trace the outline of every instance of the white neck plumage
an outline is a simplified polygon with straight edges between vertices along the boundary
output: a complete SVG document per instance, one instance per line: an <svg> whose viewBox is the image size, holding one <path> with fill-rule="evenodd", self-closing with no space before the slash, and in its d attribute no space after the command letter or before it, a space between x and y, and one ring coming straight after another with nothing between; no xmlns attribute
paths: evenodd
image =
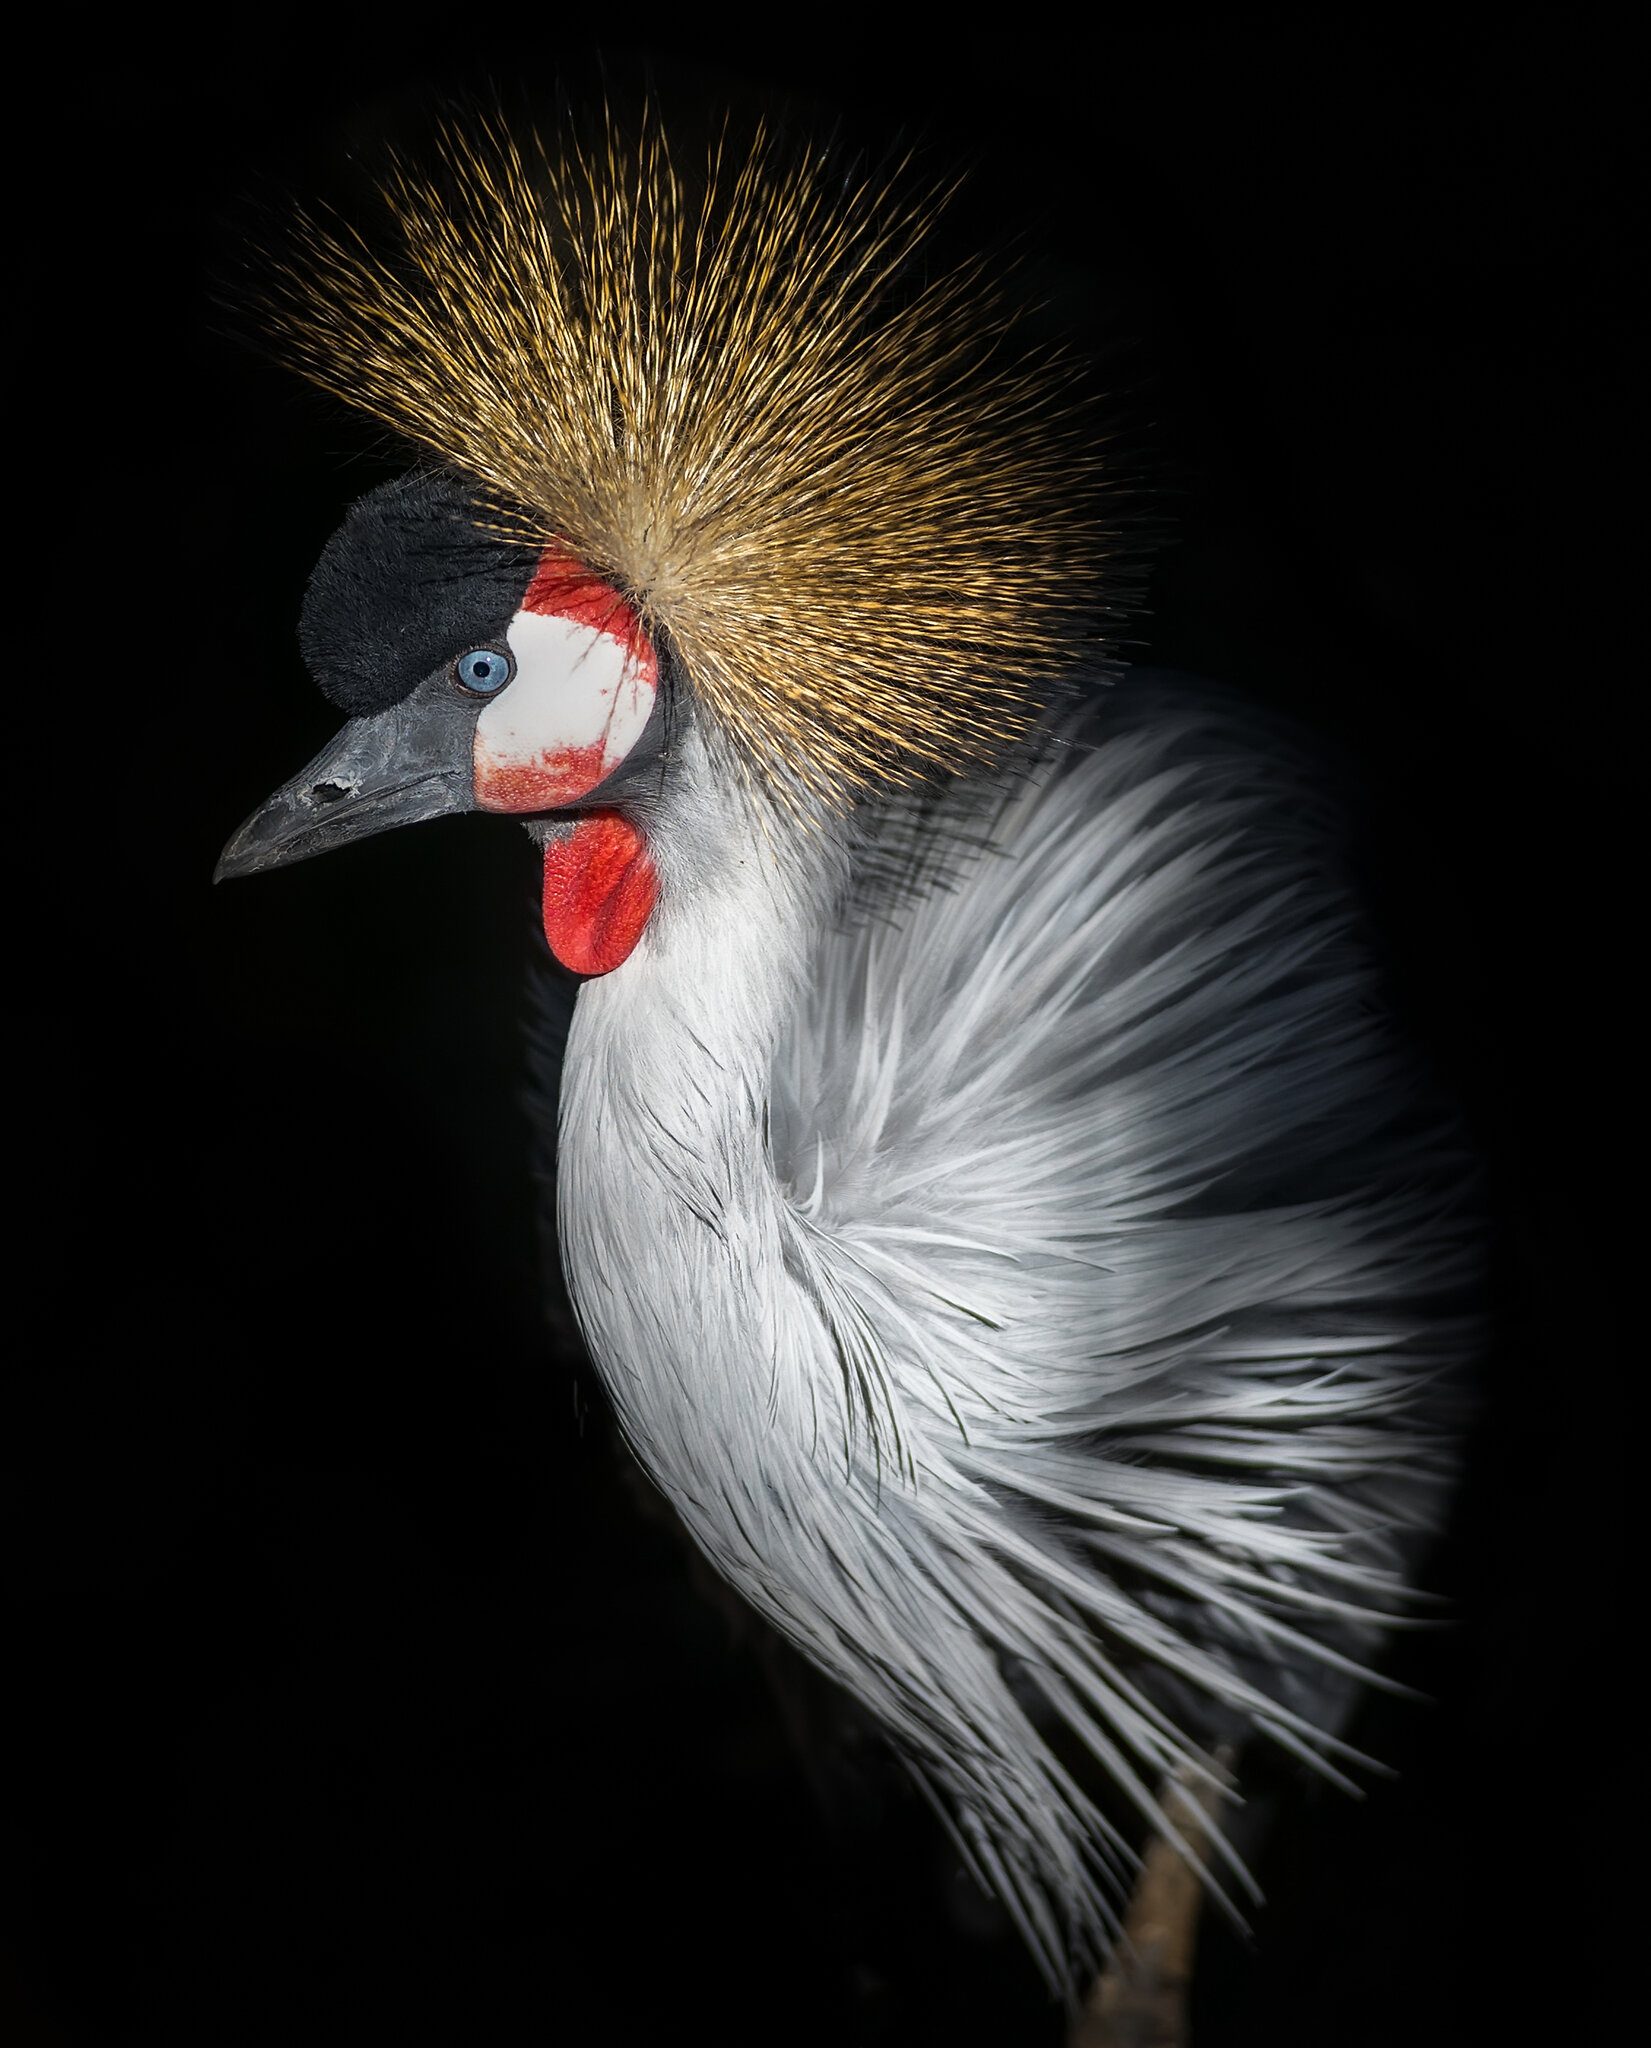
<svg viewBox="0 0 1651 2048"><path fill-rule="evenodd" d="M558 1205L567 1281L585 1333L632 1443L721 1566L744 1583L747 1575L721 1542L728 1516L714 1507L702 1524L684 1501L733 1495L736 1513L765 1473L827 1432L840 1440L840 1418L819 1414L818 1317L798 1291L787 1253L795 1218L770 1154L768 1106L773 1060L836 893L844 855L832 828L782 830L763 819L730 778L713 776L702 741L690 729L674 762L670 806L649 837L662 882L659 907L634 955L616 972L581 988L563 1069Z"/></svg>

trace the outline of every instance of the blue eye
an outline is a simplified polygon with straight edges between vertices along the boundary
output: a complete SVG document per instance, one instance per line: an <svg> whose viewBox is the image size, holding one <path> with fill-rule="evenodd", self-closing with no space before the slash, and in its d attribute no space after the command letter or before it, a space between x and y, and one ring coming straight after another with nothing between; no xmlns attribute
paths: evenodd
<svg viewBox="0 0 1651 2048"><path fill-rule="evenodd" d="M454 676L461 686L476 694L494 694L509 682L514 672L514 663L508 654L492 648L482 647L471 650L459 657L454 665Z"/></svg>

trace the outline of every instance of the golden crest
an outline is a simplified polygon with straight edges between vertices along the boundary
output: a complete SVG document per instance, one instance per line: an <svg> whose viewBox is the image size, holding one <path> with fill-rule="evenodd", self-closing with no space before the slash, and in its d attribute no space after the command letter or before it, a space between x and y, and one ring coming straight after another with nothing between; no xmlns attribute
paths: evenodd
<svg viewBox="0 0 1651 2048"><path fill-rule="evenodd" d="M650 631L668 634L702 703L740 761L776 793L841 803L860 791L988 765L1026 735L1082 650L1108 545L1095 433L1063 360L1017 352L1010 308L979 265L925 279L919 263L945 188L914 188L908 170L846 172L832 150L785 147L761 130L746 150L722 140L685 176L652 114L628 140L609 115L596 148L516 140L495 121L445 125L428 170L396 162L380 185L391 231L380 248L338 224L304 220L271 298L286 357L311 380L475 481L507 529L537 544L554 542L626 590Z"/></svg>

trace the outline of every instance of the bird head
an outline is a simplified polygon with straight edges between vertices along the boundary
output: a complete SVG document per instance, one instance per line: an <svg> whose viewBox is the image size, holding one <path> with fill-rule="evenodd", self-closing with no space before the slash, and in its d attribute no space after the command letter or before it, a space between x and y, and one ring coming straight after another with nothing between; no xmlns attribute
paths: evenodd
<svg viewBox="0 0 1651 2048"><path fill-rule="evenodd" d="M945 774L992 768L1025 740L1093 635L1097 562L1112 551L1110 525L1096 513L1097 445L1064 363L1018 349L1004 302L977 267L935 275L924 245L945 192L757 136L743 157L724 136L701 167L679 166L652 114L629 139L610 121L598 146L524 144L482 123L446 132L428 173L395 165L380 188L389 216L386 252L351 230L303 221L271 295L271 330L294 368L410 442L427 466L362 498L328 547L311 581L300 634L312 672L351 721L337 742L247 822L225 853L221 874L276 866L395 824L470 808L523 815L544 846L546 936L563 963L589 974L617 967L642 937L659 890L646 795L682 786L684 748L667 759L666 730L690 733L721 794L766 807L784 824Z"/></svg>
<svg viewBox="0 0 1651 2048"><path fill-rule="evenodd" d="M415 472L367 494L352 507L312 574L300 625L301 646L318 685L350 720L332 744L250 816L225 849L217 872L229 878L289 864L392 827L473 809L525 818L543 847L545 936L563 964L583 974L607 973L630 955L654 908L659 886L634 801L656 776L663 750L668 659L622 591L556 545L533 547L493 529L472 488L444 473Z"/></svg>

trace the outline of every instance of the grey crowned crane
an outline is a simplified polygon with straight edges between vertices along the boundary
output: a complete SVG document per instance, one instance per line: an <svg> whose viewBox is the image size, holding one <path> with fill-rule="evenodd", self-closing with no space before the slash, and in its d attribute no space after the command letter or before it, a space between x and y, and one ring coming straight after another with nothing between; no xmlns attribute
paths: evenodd
<svg viewBox="0 0 1651 2048"><path fill-rule="evenodd" d="M1005 310L976 272L915 282L931 201L762 140L683 176L656 125L559 154L491 132L449 136L436 171L387 179L394 247L308 225L278 294L277 331L296 368L400 434L419 466L354 504L313 573L300 632L309 667L348 721L337 741L241 827L220 872L243 876L454 810L516 815L542 851L544 937L580 985L560 1078L558 1221L568 1289L628 1441L717 1572L885 1728L1056 1986L1074 1988L1114 1940L1132 1852L1078 1754L1231 1900L1249 1884L1223 1823L1258 1743L1343 1774L1345 1719L1446 1494L1473 1247L1456 1161L1385 1022L1320 797L1286 741L1173 677L1106 678L1094 629L1109 597L1094 436L1057 363L1016 355Z"/></svg>

